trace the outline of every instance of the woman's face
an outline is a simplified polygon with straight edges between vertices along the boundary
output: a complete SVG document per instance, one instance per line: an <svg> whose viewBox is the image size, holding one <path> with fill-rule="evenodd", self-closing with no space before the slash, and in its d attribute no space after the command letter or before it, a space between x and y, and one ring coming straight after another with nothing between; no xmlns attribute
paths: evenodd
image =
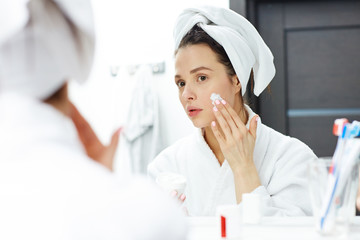
<svg viewBox="0 0 360 240"><path fill-rule="evenodd" d="M213 108L212 101L210 97L212 93L217 93L233 107L236 99L240 102L240 99L236 93L240 92L241 87L235 76L230 79L226 72L225 66L218 61L216 55L208 45L204 44L197 44L195 45L190 45L179 49L175 57L175 82L179 90L179 98L185 111L190 119L191 119L195 127L202 128L209 126L215 119L212 108Z"/></svg>

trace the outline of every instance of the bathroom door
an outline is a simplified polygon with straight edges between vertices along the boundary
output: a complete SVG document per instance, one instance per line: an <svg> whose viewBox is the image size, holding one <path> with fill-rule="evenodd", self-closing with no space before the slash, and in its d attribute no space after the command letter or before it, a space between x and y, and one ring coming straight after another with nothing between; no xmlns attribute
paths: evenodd
<svg viewBox="0 0 360 240"><path fill-rule="evenodd" d="M276 75L271 84L271 93L265 92L258 98L253 98L254 106L261 116L264 123L281 132L297 138L309 145L318 156L327 156L333 154L337 139L332 134L332 130L334 119L344 117L350 120L360 120L360 1L246 1L246 16L256 27L274 54L276 70Z"/></svg>

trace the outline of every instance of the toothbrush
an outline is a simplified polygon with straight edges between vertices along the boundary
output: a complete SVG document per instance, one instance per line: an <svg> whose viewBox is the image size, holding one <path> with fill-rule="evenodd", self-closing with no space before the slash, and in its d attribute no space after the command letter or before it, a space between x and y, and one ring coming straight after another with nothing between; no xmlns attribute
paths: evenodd
<svg viewBox="0 0 360 240"><path fill-rule="evenodd" d="M322 230L324 227L325 220L329 212L334 196L339 177L339 172L338 170L343 150L345 143L345 138L347 130L347 126L349 125L348 120L343 118L344 119L336 119L334 122L333 133L338 136L338 139L331 165L329 171L328 184L326 194L324 200L328 200L327 204L323 204L322 213L321 215L320 226Z"/></svg>
<svg viewBox="0 0 360 240"><path fill-rule="evenodd" d="M325 213L321 216L321 220L320 224L322 230L323 229L325 221L330 209L331 204L334 198L335 193L337 188L340 176L340 170L342 176L347 176L347 174L351 169L353 165L351 161L356 160L356 154L358 154L360 150L360 146L357 141L358 146L355 147L355 151L358 153L352 153L350 158L342 159L343 155L344 149L348 149L345 151L345 155L349 155L349 152L355 152L351 149L346 148L345 144L347 139L355 138L360 135L360 122L354 120L352 124L346 123L348 119L342 119L337 122L335 120L334 128L334 132L339 133L341 129L335 129L335 125L338 124L337 127L343 126L342 133L343 134L339 135L338 144L340 143L340 151L337 144L332 163L332 169L330 169L330 172L328 184L328 190L325 199L329 199L327 206L321 211ZM342 181L339 188L342 189L343 182ZM341 168L342 169L338 170L340 164ZM330 192L331 187L332 187L332 191ZM342 122L345 125L341 125ZM355 145L355 143L352 144Z"/></svg>
<svg viewBox="0 0 360 240"><path fill-rule="evenodd" d="M332 163L329 170L329 173L334 173L336 169L338 161L338 160L342 154L345 142L343 139L344 139L344 129L345 125L349 123L348 120L349 119L343 118L339 119L337 119L334 121L333 130L333 134L336 136L338 136L337 144L335 150L334 155L332 159Z"/></svg>

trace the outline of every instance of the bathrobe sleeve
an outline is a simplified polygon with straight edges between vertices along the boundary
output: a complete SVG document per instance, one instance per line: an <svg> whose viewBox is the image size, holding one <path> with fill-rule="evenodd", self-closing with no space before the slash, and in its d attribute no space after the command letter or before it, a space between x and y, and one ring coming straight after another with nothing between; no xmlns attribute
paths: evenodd
<svg viewBox="0 0 360 240"><path fill-rule="evenodd" d="M263 184L252 192L262 195L263 199L264 216L292 216L311 215L311 209L307 178L307 170L308 162L317 157L309 147L297 139L285 136L271 129L268 133L269 135L269 141L263 161L264 167L264 171L260 170L259 174Z"/></svg>

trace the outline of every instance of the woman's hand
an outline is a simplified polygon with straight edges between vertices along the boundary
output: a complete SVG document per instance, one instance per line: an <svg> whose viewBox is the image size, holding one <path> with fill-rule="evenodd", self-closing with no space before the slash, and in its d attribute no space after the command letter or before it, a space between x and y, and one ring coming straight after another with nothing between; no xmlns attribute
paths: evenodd
<svg viewBox="0 0 360 240"><path fill-rule="evenodd" d="M186 197L186 195L184 194L180 194L182 195L178 196L178 192L175 190L171 192L171 196L172 198L176 198L181 202L179 203L183 203L185 201Z"/></svg>
<svg viewBox="0 0 360 240"><path fill-rule="evenodd" d="M116 150L118 145L120 132L121 132L121 128L114 133L111 140L110 144L107 146L103 145L94 132L90 125L77 109L72 103L70 103L71 107L70 114L71 118L74 123L78 133L78 135L85 149L88 156L97 162L103 165L112 171L113 169L113 163Z"/></svg>
<svg viewBox="0 0 360 240"><path fill-rule="evenodd" d="M223 154L230 166L234 169L247 167L254 164L253 161L253 154L255 145L257 121L258 116L256 116L251 119L249 131L238 115L230 105L223 100L222 102L216 100L216 107L213 109L218 125L213 120L212 125L212 129L215 136L219 144ZM223 132L221 134L220 128Z"/></svg>
<svg viewBox="0 0 360 240"><path fill-rule="evenodd" d="M186 195L184 193L179 196L178 197L178 192L175 190L171 192L171 197L173 198L177 198L177 199L181 205L183 204L186 199ZM184 206L182 206L182 209L185 215L188 216L189 216L189 214L187 208Z"/></svg>
<svg viewBox="0 0 360 240"><path fill-rule="evenodd" d="M228 162L233 172L235 181L236 193L238 202L241 202L242 194L251 192L259 186L261 185L260 181L253 159L253 154L255 146L258 115L251 118L249 130L247 128L233 108L225 101L215 101L216 105L213 110L218 124L216 124L214 120L212 123L212 130L219 144L221 150L225 158Z"/></svg>

